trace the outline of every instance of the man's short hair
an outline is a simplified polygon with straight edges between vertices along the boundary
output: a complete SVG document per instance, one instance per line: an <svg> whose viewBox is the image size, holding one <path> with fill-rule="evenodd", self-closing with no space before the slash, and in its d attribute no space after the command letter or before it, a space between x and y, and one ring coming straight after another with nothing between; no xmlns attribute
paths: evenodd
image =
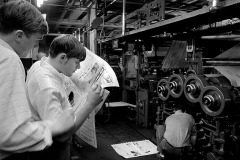
<svg viewBox="0 0 240 160"><path fill-rule="evenodd" d="M174 104L173 107L174 110L181 110L183 112L187 111L185 110L187 109L185 104L178 103L180 104Z"/></svg>
<svg viewBox="0 0 240 160"><path fill-rule="evenodd" d="M76 58L82 61L86 58L86 50L82 44L74 36L70 35L61 35L57 37L52 40L49 51L49 54L51 58L54 58L61 53L65 53L66 54L68 59L71 58Z"/></svg>
<svg viewBox="0 0 240 160"><path fill-rule="evenodd" d="M16 30L21 30L28 36L33 33L39 33L43 34L43 35L48 33L48 25L46 21L42 15L37 8L27 1L25 0L15 0L17 1L13 1L7 2L0 6L0 32L6 34L8 34Z"/></svg>

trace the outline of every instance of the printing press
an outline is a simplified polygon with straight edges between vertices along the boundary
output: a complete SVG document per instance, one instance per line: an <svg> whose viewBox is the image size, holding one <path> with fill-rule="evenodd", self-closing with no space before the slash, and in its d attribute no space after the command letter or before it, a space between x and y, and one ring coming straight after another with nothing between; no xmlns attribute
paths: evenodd
<svg viewBox="0 0 240 160"><path fill-rule="evenodd" d="M140 62L139 71L139 76L143 77L139 82L139 86L137 104L137 122L146 126L151 124L160 125L164 124L166 118L173 113L173 106L180 103L187 106L187 113L191 114L195 120L197 129L196 159L217 160L240 160L240 91L238 75L240 75L240 70L238 70L240 63L237 57L239 45L234 46L223 53L215 57L207 58L202 56L203 50L190 45L188 41L173 41L166 55L162 61L161 67L155 66L148 62L148 66L143 67L144 59ZM235 59L231 57L234 55Z"/></svg>

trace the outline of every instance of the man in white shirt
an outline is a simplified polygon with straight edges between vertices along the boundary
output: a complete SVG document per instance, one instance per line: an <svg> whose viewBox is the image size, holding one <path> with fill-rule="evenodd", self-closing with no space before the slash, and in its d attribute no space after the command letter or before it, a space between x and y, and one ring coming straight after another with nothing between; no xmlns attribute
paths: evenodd
<svg viewBox="0 0 240 160"><path fill-rule="evenodd" d="M28 159L28 152L43 150L52 144L52 137L65 138L62 134L73 130L74 126L74 116L73 111L69 110L59 117L59 119L53 123L49 121L34 121L30 110L25 81L25 73L23 65L19 57L25 57L27 53L29 53L48 31L48 26L42 15L35 7L25 0L19 0L15 1L12 1L5 3L0 6L0 160L23 160Z"/></svg>
<svg viewBox="0 0 240 160"><path fill-rule="evenodd" d="M188 153L192 152L193 147L195 146L197 135L195 121L191 115L187 113L185 113L186 109L184 105L180 104L176 105L174 105L174 114L173 114L166 118L165 123L165 127L160 125L157 129L157 134L156 134L158 145L158 151L160 152L159 157L159 159L163 159L164 155L166 160L178 160L182 159L186 160L194 158Z"/></svg>
<svg viewBox="0 0 240 160"><path fill-rule="evenodd" d="M30 101L32 108L31 108L33 115L34 120L38 121L40 120L49 121L53 123L61 116L64 111L72 108L72 107L68 99L68 96L65 89L65 79L64 75L70 78L76 70L80 68L80 62L84 60L86 56L86 51L84 47L74 36L70 35L62 35L55 38L52 42L50 46L49 53L49 57L44 57L39 61L33 64L28 73L27 80L27 89ZM102 100L104 90L99 85L93 87L89 93L85 104L79 112L75 113L76 118L75 125L75 131L77 131L84 122L88 116ZM32 159L36 160L40 159L49 160L70 160L70 146L68 141L60 142L54 139L53 145L48 149L44 151L37 153L39 154ZM69 138L72 136L74 132L69 132Z"/></svg>

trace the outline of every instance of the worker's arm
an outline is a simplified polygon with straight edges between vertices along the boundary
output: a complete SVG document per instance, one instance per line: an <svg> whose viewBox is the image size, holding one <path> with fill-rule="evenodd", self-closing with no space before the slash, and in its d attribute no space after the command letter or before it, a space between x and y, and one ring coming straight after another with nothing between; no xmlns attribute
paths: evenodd
<svg viewBox="0 0 240 160"><path fill-rule="evenodd" d="M192 147L195 147L196 142L197 138L197 135L193 135L192 137L191 135L191 141Z"/></svg>
<svg viewBox="0 0 240 160"><path fill-rule="evenodd" d="M75 123L75 131L77 131L82 125L91 112L92 112L103 99L104 89L99 85L93 85L92 89L91 90L88 95L85 105L77 112L75 114L76 118Z"/></svg>
<svg viewBox="0 0 240 160"><path fill-rule="evenodd" d="M67 96L66 96L55 88L46 87L45 89L41 89L37 91L34 91L34 89L32 85L35 85L34 81L29 81L28 84L28 91L30 100L33 107L32 108L33 112L38 115L41 120L48 122L48 123L51 128L53 138L59 141L65 141L69 139L73 133L74 129L74 113L70 104L68 100Z"/></svg>
<svg viewBox="0 0 240 160"><path fill-rule="evenodd" d="M56 128L58 135L54 137L59 141L66 140L74 133L80 128L85 121L89 115L102 101L103 95L105 90L99 85L93 85L93 86L88 94L88 96L85 104L81 108L80 110L75 113L73 113L73 111L71 109L63 112L62 113L59 118L62 121L64 121L63 124ZM62 134L59 134L59 128L62 128ZM68 132L67 130L68 127Z"/></svg>
<svg viewBox="0 0 240 160"><path fill-rule="evenodd" d="M197 138L197 131L195 121L192 116L192 124L191 137L191 141L192 147L196 147L195 146Z"/></svg>
<svg viewBox="0 0 240 160"><path fill-rule="evenodd" d="M1 68L0 77L0 158L2 152L16 153L28 151L37 151L42 150L48 146L52 145L52 139L51 130L49 127L48 123L40 121L38 122L33 122L31 119L31 112L29 108L29 103L27 99L26 93L25 82L25 72L23 67L19 58L18 59L9 53L5 58L1 57L0 60Z"/></svg>
<svg viewBox="0 0 240 160"><path fill-rule="evenodd" d="M93 86L88 94L88 96L85 104L78 112L74 114L70 106L64 106L63 101L68 102L64 104L66 105L70 105L66 96L64 96L54 88L49 88L43 89L39 91L33 97L34 93L34 91L32 94L31 89L31 81L29 81L28 84L28 90L30 98L30 100L36 100L32 102L32 104L37 107L35 109L38 113L41 119L49 122L54 127L55 133L53 130L53 136L56 140L61 141L65 141L69 139L75 131L77 131L81 126L89 115L94 109L102 100L103 95L104 91L101 86L97 85ZM62 124L58 125L55 124L59 121L62 121ZM63 108L68 108L67 110ZM65 121L62 120L65 119Z"/></svg>

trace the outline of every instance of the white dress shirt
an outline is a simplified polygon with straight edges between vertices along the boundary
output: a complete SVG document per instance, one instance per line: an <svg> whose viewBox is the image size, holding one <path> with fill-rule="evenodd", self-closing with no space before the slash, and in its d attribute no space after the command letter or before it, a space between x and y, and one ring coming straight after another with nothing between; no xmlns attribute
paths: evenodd
<svg viewBox="0 0 240 160"><path fill-rule="evenodd" d="M51 133L48 127L48 123L41 121L33 121L31 117L31 112L27 95L25 80L25 73L23 65L19 57L10 46L4 41L0 39L0 160L9 156L14 153L19 153L29 151L35 151L42 150L48 146L52 145L52 138Z"/></svg>
<svg viewBox="0 0 240 160"><path fill-rule="evenodd" d="M34 120L44 120L49 121L53 123L61 116L63 112L73 108L69 102L65 87L65 78L63 74L61 74L53 67L45 61L46 57L42 57L40 61L35 62L30 69L27 74L27 88L32 109L31 107ZM47 152L40 153L38 158L43 159L49 159L49 157L60 160L70 160L70 147L68 142L60 142L54 141L53 146L49 148Z"/></svg>
<svg viewBox="0 0 240 160"><path fill-rule="evenodd" d="M34 120L45 120L54 122L63 112L64 111L72 108L70 103L69 103L65 88L65 80L63 75L61 74L53 67L46 62L45 61L46 57L43 57L41 60L34 63L28 72L27 77L27 88L30 101L31 105L32 112Z"/></svg>

